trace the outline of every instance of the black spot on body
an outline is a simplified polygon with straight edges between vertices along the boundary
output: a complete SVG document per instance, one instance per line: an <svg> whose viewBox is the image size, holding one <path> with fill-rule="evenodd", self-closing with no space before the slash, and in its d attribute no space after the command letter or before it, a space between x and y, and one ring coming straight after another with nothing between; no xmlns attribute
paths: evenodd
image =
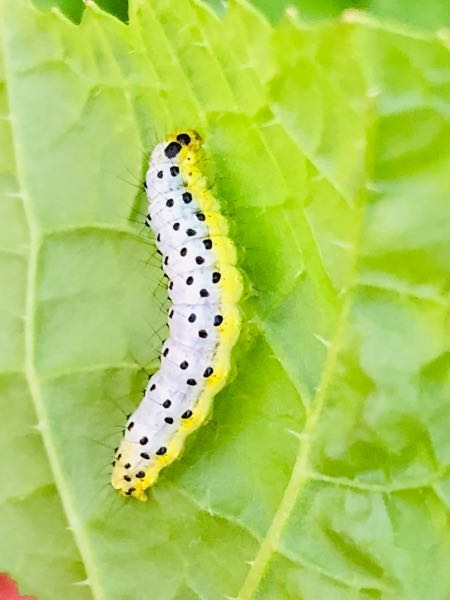
<svg viewBox="0 0 450 600"><path fill-rule="evenodd" d="M192 201L192 196L190 192L185 192L182 194L182 198L184 202L184 203L188 204L189 203Z"/></svg>
<svg viewBox="0 0 450 600"><path fill-rule="evenodd" d="M173 177L178 175L179 173L179 167L177 166L174 166L170 167L170 172Z"/></svg>
<svg viewBox="0 0 450 600"><path fill-rule="evenodd" d="M187 419L191 417L193 413L192 412L191 410L189 410L185 411L182 415L182 418L185 419Z"/></svg>
<svg viewBox="0 0 450 600"><path fill-rule="evenodd" d="M192 276L189 276L186 280L186 284L188 285L192 285L194 280Z"/></svg>
<svg viewBox="0 0 450 600"><path fill-rule="evenodd" d="M127 426L128 431L132 431L131 430L134 426L134 422L130 422Z"/></svg>
<svg viewBox="0 0 450 600"><path fill-rule="evenodd" d="M196 385L196 381L194 379L190 378L189 378L186 383L191 386L195 386Z"/></svg>
<svg viewBox="0 0 450 600"><path fill-rule="evenodd" d="M136 473L136 478L137 478L141 479L145 477L145 472L143 471L138 471L140 472Z"/></svg>
<svg viewBox="0 0 450 600"><path fill-rule="evenodd" d="M166 202L166 206L169 207L173 207L174 203L174 200L170 198Z"/></svg>
<svg viewBox="0 0 450 600"><path fill-rule="evenodd" d="M205 217L204 213L200 212L196 213L196 216L199 221L205 221Z"/></svg>
<svg viewBox="0 0 450 600"><path fill-rule="evenodd" d="M140 444L142 445L146 445L148 442L148 438L145 436L143 436L139 441Z"/></svg>
<svg viewBox="0 0 450 600"><path fill-rule="evenodd" d="M165 348L163 352L163 356L166 357L167 357L167 356L169 352L169 348Z"/></svg>
<svg viewBox="0 0 450 600"><path fill-rule="evenodd" d="M212 281L214 284L219 282L221 278L221 274L218 272L214 272L212 275Z"/></svg>
<svg viewBox="0 0 450 600"><path fill-rule="evenodd" d="M191 141L191 137L186 133L182 133L177 135L177 141L181 143L183 145L189 145Z"/></svg>
<svg viewBox="0 0 450 600"><path fill-rule="evenodd" d="M152 384L150 388L150 391L154 391L156 389L156 385L154 384Z"/></svg>
<svg viewBox="0 0 450 600"><path fill-rule="evenodd" d="M129 469L131 466L131 464L130 463L126 463L124 466L125 469Z"/></svg>
<svg viewBox="0 0 450 600"><path fill-rule="evenodd" d="M173 225L173 229L176 231L178 231L180 227L180 223L179 222L175 222Z"/></svg>
<svg viewBox="0 0 450 600"><path fill-rule="evenodd" d="M212 247L212 241L209 239L205 239L204 241L203 239L203 244L205 248L205 249L210 250Z"/></svg>
<svg viewBox="0 0 450 600"><path fill-rule="evenodd" d="M199 330L198 334L200 338L204 338L203 339L207 338L208 334L207 334L206 330Z"/></svg>
<svg viewBox="0 0 450 600"><path fill-rule="evenodd" d="M140 454L141 458L146 459L144 460L149 460L150 456L147 453L143 452L141 453Z"/></svg>
<svg viewBox="0 0 450 600"><path fill-rule="evenodd" d="M200 296L203 297L207 297L209 296L209 292L205 289L204 288L200 290Z"/></svg>
<svg viewBox="0 0 450 600"><path fill-rule="evenodd" d="M199 256L197 256L195 260L198 265L204 264L205 260L203 257Z"/></svg>
<svg viewBox="0 0 450 600"><path fill-rule="evenodd" d="M194 229L190 228L189 227L186 231L186 234L191 237L196 235L196 231Z"/></svg>
<svg viewBox="0 0 450 600"><path fill-rule="evenodd" d="M169 400L165 400L163 403L163 407L165 408L169 408L171 405L171 401Z"/></svg>
<svg viewBox="0 0 450 600"><path fill-rule="evenodd" d="M167 452L167 448L165 447L160 447L156 452L157 455L163 455Z"/></svg>
<svg viewBox="0 0 450 600"><path fill-rule="evenodd" d="M170 159L175 157L180 151L182 147L180 143L176 142L170 142L166 147L164 151L166 157Z"/></svg>
<svg viewBox="0 0 450 600"><path fill-rule="evenodd" d="M128 475L126 475L123 477L125 481L130 482L131 482L131 477Z"/></svg>
<svg viewBox="0 0 450 600"><path fill-rule="evenodd" d="M214 326L219 326L223 322L223 318L222 315L216 315L214 318Z"/></svg>
<svg viewBox="0 0 450 600"><path fill-rule="evenodd" d="M195 322L196 318L196 315L193 313L191 313L188 318L188 321L191 323Z"/></svg>
<svg viewBox="0 0 450 600"><path fill-rule="evenodd" d="M206 378L210 377L213 373L213 368L211 367L207 367L202 375Z"/></svg>
<svg viewBox="0 0 450 600"><path fill-rule="evenodd" d="M180 365L180 367L182 370L186 370L188 367L189 366L187 361L183 361Z"/></svg>
<svg viewBox="0 0 450 600"><path fill-rule="evenodd" d="M157 176L157 178L162 179L163 177L163 171L158 171Z"/></svg>
<svg viewBox="0 0 450 600"><path fill-rule="evenodd" d="M180 252L180 255L183 257L185 257L187 253L187 249L186 248L182 248Z"/></svg>
<svg viewBox="0 0 450 600"><path fill-rule="evenodd" d="M173 424L174 421L172 417L167 417L163 420L168 424Z"/></svg>

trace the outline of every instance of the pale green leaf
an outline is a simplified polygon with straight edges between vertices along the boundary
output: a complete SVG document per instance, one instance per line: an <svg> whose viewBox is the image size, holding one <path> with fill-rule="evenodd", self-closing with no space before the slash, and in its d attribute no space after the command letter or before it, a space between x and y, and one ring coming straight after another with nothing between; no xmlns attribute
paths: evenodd
<svg viewBox="0 0 450 600"><path fill-rule="evenodd" d="M78 26L56 12L42 12L20 0L2 3L0 117L0 403L2 415L0 465L0 570L12 574L23 591L44 600L59 598L108 600L325 599L446 600L450 595L448 510L450 503L448 295L450 252L449 158L450 66L447 38L383 26L363 16L306 28L289 16L274 28L253 8L239 1L230 2L223 17L190 0L130 3L128 26L89 3ZM163 472L146 505L118 497L109 485L109 465L127 413L139 403L148 370L155 366L164 331L166 296L152 238L142 223L146 204L140 185L150 147L172 129L196 127L206 140L208 161L205 166L230 222L246 283L242 333L234 355L234 378L217 398L212 419L189 440L182 459Z"/></svg>

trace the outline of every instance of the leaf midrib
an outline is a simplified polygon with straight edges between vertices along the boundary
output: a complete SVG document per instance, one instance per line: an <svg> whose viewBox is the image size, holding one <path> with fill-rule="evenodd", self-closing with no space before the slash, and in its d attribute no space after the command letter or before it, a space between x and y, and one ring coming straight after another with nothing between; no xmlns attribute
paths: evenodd
<svg viewBox="0 0 450 600"><path fill-rule="evenodd" d="M311 405L311 409L307 415L296 460L287 486L265 536L247 574L246 578L237 597L241 600L251 600L263 576L265 568L275 550L296 503L310 478L310 472L307 465L314 440L314 435L324 404L326 394L336 367L337 359L344 332L351 301L351 292L349 288L342 306L335 335L328 351L319 385Z"/></svg>
<svg viewBox="0 0 450 600"><path fill-rule="evenodd" d="M277 547L292 512L308 482L313 480L312 469L308 468L309 459L313 446L315 434L325 402L327 392L332 380L336 368L339 352L343 341L354 292L357 282L357 267L364 220L364 205L367 192L366 186L362 183L354 207L356 223L351 264L347 285L342 296L342 302L334 335L329 346L318 386L307 413L298 452L289 481L263 540L237 596L237 600L251 600L264 576L265 569ZM373 148L372 125L373 116L371 112L369 103L367 112L365 158L365 181L369 181L371 154ZM300 147L302 151L316 168L318 172L334 185L309 153ZM334 186L337 191L345 196L338 186ZM294 140L298 146L298 141Z"/></svg>

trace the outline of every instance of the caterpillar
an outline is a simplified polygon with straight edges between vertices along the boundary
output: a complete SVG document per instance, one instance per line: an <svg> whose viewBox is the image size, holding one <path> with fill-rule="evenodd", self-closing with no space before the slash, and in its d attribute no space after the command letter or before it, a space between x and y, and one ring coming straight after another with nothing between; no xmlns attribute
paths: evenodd
<svg viewBox="0 0 450 600"><path fill-rule="evenodd" d="M162 267L168 279L168 294L171 304L168 314L169 335L162 347L159 369L150 377L141 402L135 412L128 417L122 442L115 451L111 479L112 486L122 494L143 501L147 499L146 490L154 484L161 470L180 456L186 437L206 421L214 397L224 385L230 369L230 354L240 332L240 315L238 303L242 293L242 278L236 266L236 249L229 237L227 220L220 212L219 203L209 190L200 166L203 153L202 140L197 132L189 130L172 134L156 146L151 154L144 184L149 202L146 224L155 233L157 250L162 257Z"/></svg>

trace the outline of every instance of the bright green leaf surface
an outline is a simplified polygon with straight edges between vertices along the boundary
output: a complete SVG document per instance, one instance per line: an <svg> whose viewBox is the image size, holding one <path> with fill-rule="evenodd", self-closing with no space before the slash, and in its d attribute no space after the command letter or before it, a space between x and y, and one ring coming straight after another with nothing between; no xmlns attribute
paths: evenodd
<svg viewBox="0 0 450 600"><path fill-rule="evenodd" d="M428 0L424 2L420 0L250 0L252 4L274 22L278 22L284 13L294 8L298 13L300 18L305 21L312 21L337 17L346 9L356 9L365 11L383 19L391 19L417 27L435 30L444 27L450 27L450 10L448 0ZM42 9L57 6L70 18L78 23L84 10L85 4L83 0L33 0L34 4ZM109 12L124 21L128 20L128 0L98 0L97 4ZM204 0L221 15L224 10L225 0Z"/></svg>
<svg viewBox="0 0 450 600"><path fill-rule="evenodd" d="M3 2L0 132L0 390L1 411L0 570L11 573L25 592L46 599L149 600L283 599L445 600L450 596L448 510L450 503L448 296L450 253L449 162L450 62L445 39L387 30L373 22L338 22L306 29L288 19L273 29L254 9L233 1L222 19L196 2L160 0L147 3L132 2L129 27L90 5L78 27L56 13L40 12L23 2ZM207 140L208 168L231 224L247 285L242 335L235 352L235 377L216 399L213 419L189 440L183 459L164 471L147 504L120 499L108 485L109 465L126 413L138 404L146 376L141 366L153 368L164 330L166 298L154 246L141 221L146 199L135 186L145 169L146 153L169 129L197 127Z"/></svg>
<svg viewBox="0 0 450 600"><path fill-rule="evenodd" d="M341 12L347 9L356 9L365 11L383 19L393 19L410 24L416 27L427 28L434 30L444 26L450 26L450 12L448 0L429 0L425 2L418 0L252 0L253 4L275 21L279 19L286 10L294 7L299 13L301 19L310 21L339 16Z"/></svg>

